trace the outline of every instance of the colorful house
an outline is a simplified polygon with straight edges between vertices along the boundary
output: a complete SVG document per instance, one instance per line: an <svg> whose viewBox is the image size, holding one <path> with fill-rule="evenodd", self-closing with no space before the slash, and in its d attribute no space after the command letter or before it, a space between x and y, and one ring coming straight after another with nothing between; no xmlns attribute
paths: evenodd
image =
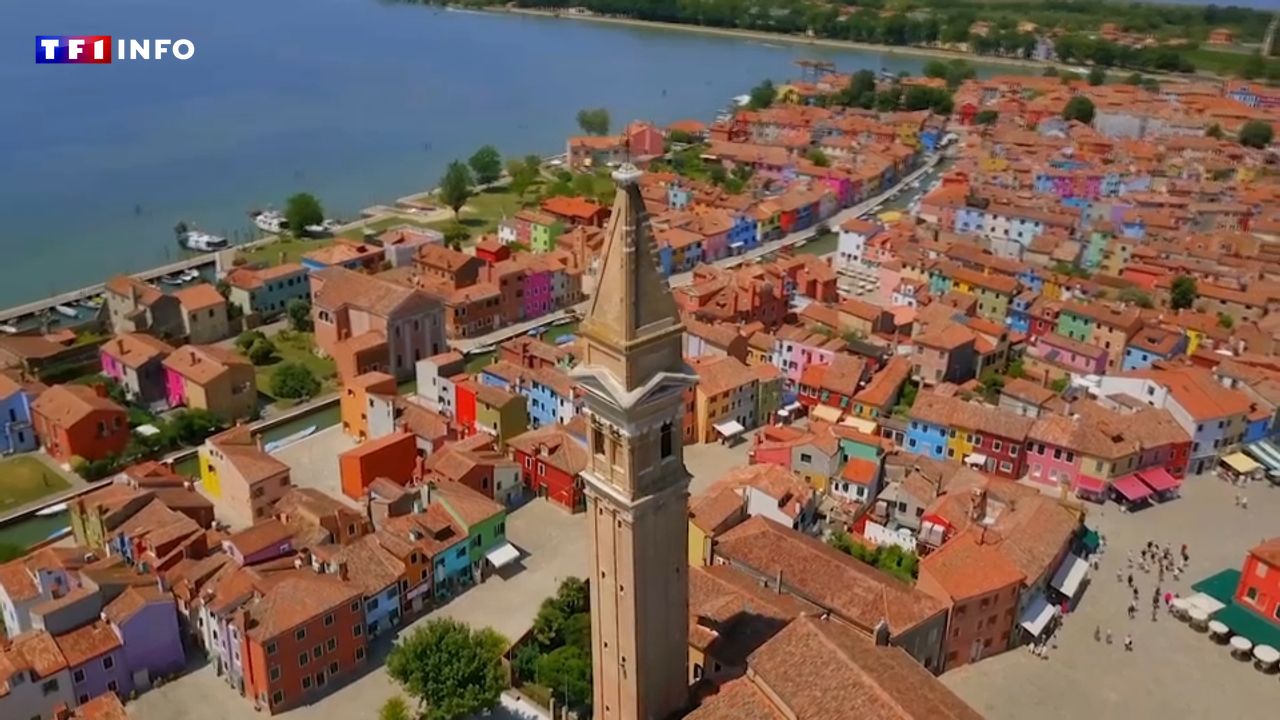
<svg viewBox="0 0 1280 720"><path fill-rule="evenodd" d="M119 383L129 400L148 407L167 402L166 379L162 362L175 350L173 346L144 333L124 333L109 340L100 347L100 355L103 374Z"/></svg>
<svg viewBox="0 0 1280 720"><path fill-rule="evenodd" d="M957 461L984 472L1012 479L1021 478L1024 468L1023 445L1034 420L984 405L968 402L955 397L922 392L909 412L909 421L905 449L910 453Z"/></svg>
<svg viewBox="0 0 1280 720"><path fill-rule="evenodd" d="M475 429L492 435L496 440L498 449L502 450L508 440L525 431L528 427L527 402L523 396L490 385L481 385L475 388Z"/></svg>
<svg viewBox="0 0 1280 720"><path fill-rule="evenodd" d="M344 383L340 398L340 416L343 432L352 437L358 442L387 435L395 431L394 400L398 395L397 384L394 378L386 373L370 372L351 378Z"/></svg>
<svg viewBox="0 0 1280 720"><path fill-rule="evenodd" d="M1256 618L1270 627L1272 637L1280 637L1280 536L1266 541L1250 549L1240 573L1240 579L1234 595L1235 608L1225 622L1237 632L1242 632L1244 624L1241 620L1239 610L1246 609ZM1234 618L1240 626L1232 624ZM1256 637L1255 642L1265 642Z"/></svg>
<svg viewBox="0 0 1280 720"><path fill-rule="evenodd" d="M282 264L259 269L244 267L233 268L224 278L228 285L228 301L239 307L245 315L255 315L261 318L270 318L283 314L292 300L309 300L310 288L308 277L309 269L297 262Z"/></svg>
<svg viewBox="0 0 1280 720"><path fill-rule="evenodd" d="M55 636L54 640L65 659L72 678L72 693L79 704L84 704L95 696L110 692L127 696L134 691L134 678L127 663L122 640L107 620L96 620L69 632Z"/></svg>
<svg viewBox="0 0 1280 720"><path fill-rule="evenodd" d="M523 433L511 439L509 443L516 461L520 467L524 485L531 494L548 499L568 510L576 512L584 507L583 484L581 473L587 466L589 459L585 445L563 426L551 425Z"/></svg>
<svg viewBox="0 0 1280 720"><path fill-rule="evenodd" d="M35 433L46 452L58 462L67 463L75 456L91 462L124 452L131 436L126 410L106 397L105 386L56 385L45 391L31 404L32 420Z"/></svg>
<svg viewBox="0 0 1280 720"><path fill-rule="evenodd" d="M258 440L247 425L239 424L223 432L208 438L198 451L202 487L210 497L222 500L221 505L241 523L252 523L271 516L274 503L291 488L289 466L263 451Z"/></svg>
<svg viewBox="0 0 1280 720"><path fill-rule="evenodd" d="M481 581L490 571L500 569L519 559L519 552L507 540L505 534L506 508L462 484L447 482L437 484L428 491L428 504L439 502L459 526L466 531L467 537L466 553L470 563L470 575L472 584Z"/></svg>
<svg viewBox="0 0 1280 720"><path fill-rule="evenodd" d="M1140 330L1130 339L1124 350L1122 369L1126 371L1147 368L1159 360L1171 360L1186 353L1187 338L1185 334L1156 327L1148 327Z"/></svg>
<svg viewBox="0 0 1280 720"><path fill-rule="evenodd" d="M16 382L7 375L0 374L0 439L0 454L6 455L33 450L38 446L38 439L32 423L32 394L30 389Z"/></svg>
<svg viewBox="0 0 1280 720"><path fill-rule="evenodd" d="M199 283L176 291L172 294L178 301L183 316L184 333L188 343L201 344L213 343L226 338L231 334L227 309L227 301L210 283Z"/></svg>
<svg viewBox="0 0 1280 720"><path fill-rule="evenodd" d="M234 421L252 416L257 408L257 395L256 374L252 365L246 358L228 349L213 345L186 345L176 350L164 359L166 399L170 407L186 406L195 409L207 410L222 419Z"/></svg>
<svg viewBox="0 0 1280 720"><path fill-rule="evenodd" d="M412 479L417 463L417 444L415 436L407 432L398 431L391 434L365 442L339 455L338 459L343 493L353 500L362 500L370 484L377 478L384 477L402 485L407 485Z"/></svg>

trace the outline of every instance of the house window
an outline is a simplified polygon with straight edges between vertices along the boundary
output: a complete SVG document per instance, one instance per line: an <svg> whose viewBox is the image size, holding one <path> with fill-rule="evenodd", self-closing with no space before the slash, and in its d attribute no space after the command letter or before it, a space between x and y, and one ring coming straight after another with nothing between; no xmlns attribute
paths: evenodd
<svg viewBox="0 0 1280 720"><path fill-rule="evenodd" d="M329 665L328 673L332 676L337 674L339 670L339 666L336 660Z"/></svg>
<svg viewBox="0 0 1280 720"><path fill-rule="evenodd" d="M335 620L334 616L332 613L325 616L323 621L323 625L327 627L333 625Z"/></svg>
<svg viewBox="0 0 1280 720"><path fill-rule="evenodd" d="M301 641L305 639L306 633L305 628L299 628L295 633L295 641Z"/></svg>
<svg viewBox="0 0 1280 720"><path fill-rule="evenodd" d="M281 669L277 666L272 666L269 671L269 677L270 681L274 682L279 680L281 676Z"/></svg>
<svg viewBox="0 0 1280 720"><path fill-rule="evenodd" d="M1260 563L1256 563L1255 570L1256 575L1261 578L1266 577L1267 573L1267 566L1259 562Z"/></svg>
<svg viewBox="0 0 1280 720"><path fill-rule="evenodd" d="M1246 598L1248 601L1256 603L1258 596L1258 591L1256 587L1249 587L1245 594Z"/></svg>
<svg viewBox="0 0 1280 720"><path fill-rule="evenodd" d="M44 695L50 694L59 690L59 685L57 679L51 679L42 684L41 688Z"/></svg>
<svg viewBox="0 0 1280 720"><path fill-rule="evenodd" d="M73 672L73 681L76 683L80 683L84 682L85 678L85 674L83 669L78 669Z"/></svg>
<svg viewBox="0 0 1280 720"><path fill-rule="evenodd" d="M800 458L801 462L807 463L811 463L813 462L811 454L805 453L801 453Z"/></svg>
<svg viewBox="0 0 1280 720"><path fill-rule="evenodd" d="M310 675L304 675L301 681L301 686L304 691L309 690L312 686L312 679Z"/></svg>
<svg viewBox="0 0 1280 720"><path fill-rule="evenodd" d="M352 602L350 608L352 612L360 612L360 603L358 600Z"/></svg>
<svg viewBox="0 0 1280 720"><path fill-rule="evenodd" d="M278 690L272 694L271 701L273 705L278 705L282 703L285 697L283 691Z"/></svg>
<svg viewBox="0 0 1280 720"><path fill-rule="evenodd" d="M323 650L322 645L316 645L312 651L312 660L319 659L322 654Z"/></svg>
<svg viewBox="0 0 1280 720"><path fill-rule="evenodd" d="M362 634L362 625L358 623L353 626L353 637L360 637Z"/></svg>
<svg viewBox="0 0 1280 720"><path fill-rule="evenodd" d="M299 656L299 666L305 666L309 661L309 656L306 652L302 652Z"/></svg>
<svg viewBox="0 0 1280 720"><path fill-rule="evenodd" d="M660 452L661 458L669 458L673 453L673 427L670 422L662 423L660 434Z"/></svg>
<svg viewBox="0 0 1280 720"><path fill-rule="evenodd" d="M329 638L326 643L326 650L329 652L333 652L336 648L336 638Z"/></svg>
<svg viewBox="0 0 1280 720"><path fill-rule="evenodd" d="M992 440L992 450L996 452L1002 451L1003 447L1003 443L999 440Z"/></svg>
<svg viewBox="0 0 1280 720"><path fill-rule="evenodd" d="M356 649L355 656L356 660L359 661L363 660L365 657L365 650L363 647L359 647Z"/></svg>
<svg viewBox="0 0 1280 720"><path fill-rule="evenodd" d="M114 666L114 657L108 656L103 659L102 664L104 670L111 670Z"/></svg>

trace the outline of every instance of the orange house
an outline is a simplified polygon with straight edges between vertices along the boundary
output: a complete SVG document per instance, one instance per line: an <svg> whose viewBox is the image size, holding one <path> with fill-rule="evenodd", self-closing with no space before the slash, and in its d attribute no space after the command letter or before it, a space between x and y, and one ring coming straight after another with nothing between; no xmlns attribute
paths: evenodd
<svg viewBox="0 0 1280 720"><path fill-rule="evenodd" d="M1251 549L1242 568L1240 580L1235 597L1237 603L1252 610L1280 629L1280 536L1269 540Z"/></svg>
<svg viewBox="0 0 1280 720"><path fill-rule="evenodd" d="M360 500L371 483L379 477L385 477L401 485L407 485L412 478L417 462L416 436L403 431L397 432L362 444L341 454L339 459L341 483L344 494L353 499Z"/></svg>
<svg viewBox="0 0 1280 720"><path fill-rule="evenodd" d="M75 455L91 462L124 451L130 439L130 430L125 409L107 398L104 386L56 385L43 393L31 404L34 429L42 445L53 459L66 463Z"/></svg>
<svg viewBox="0 0 1280 720"><path fill-rule="evenodd" d="M340 417L343 431L360 442L367 440L370 433L369 413L376 396L389 396L393 397L397 395L397 383L393 377L383 372L373 371L352 377L345 382L340 400Z"/></svg>

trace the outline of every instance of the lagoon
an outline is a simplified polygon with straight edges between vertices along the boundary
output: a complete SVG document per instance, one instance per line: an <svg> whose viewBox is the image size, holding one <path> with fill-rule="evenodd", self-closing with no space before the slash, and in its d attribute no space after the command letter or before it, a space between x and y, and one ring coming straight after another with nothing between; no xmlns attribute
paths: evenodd
<svg viewBox="0 0 1280 720"><path fill-rule="evenodd" d="M433 7L362 0L220 0L211 4L149 0L43 0L0 5L0 179L0 307L99 282L112 273L141 270L179 257L172 228L179 219L239 241L252 237L247 210L281 204L287 195L304 189L320 197L332 214L353 217L361 208L434 186L447 163L488 142L514 156L560 152L581 107L605 106L617 126L637 117L664 123L689 116L706 120L763 77L794 78L797 58L828 58L842 70L919 71L923 58L515 15L448 11ZM190 61L122 62L99 66L37 65L32 61L36 34L90 34L191 39L197 51Z"/></svg>

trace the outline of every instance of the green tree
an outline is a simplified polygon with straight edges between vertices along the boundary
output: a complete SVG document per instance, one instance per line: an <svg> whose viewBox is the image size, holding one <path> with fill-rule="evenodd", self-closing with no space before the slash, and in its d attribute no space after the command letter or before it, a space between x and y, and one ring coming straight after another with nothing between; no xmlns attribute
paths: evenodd
<svg viewBox="0 0 1280 720"><path fill-rule="evenodd" d="M311 370L301 363L291 362L284 362L273 371L270 382L272 394L279 398L296 399L309 398L320 392L320 383Z"/></svg>
<svg viewBox="0 0 1280 720"><path fill-rule="evenodd" d="M1219 312L1217 319L1218 326L1228 330L1233 328L1235 321L1233 316L1224 312Z"/></svg>
<svg viewBox="0 0 1280 720"><path fill-rule="evenodd" d="M241 333L235 340L235 346L241 353L246 354L251 346L257 341L266 338L265 334L260 331L254 330L249 330Z"/></svg>
<svg viewBox="0 0 1280 720"><path fill-rule="evenodd" d="M806 155L807 159L815 165L819 167L830 167L830 160L826 154L819 148L812 148Z"/></svg>
<svg viewBox="0 0 1280 720"><path fill-rule="evenodd" d="M1069 377L1060 377L1053 380L1049 383L1049 389L1056 393L1062 393L1069 387L1070 383Z"/></svg>
<svg viewBox="0 0 1280 720"><path fill-rule="evenodd" d="M264 337L254 341L245 354L252 364L258 366L271 363L277 357L277 349L273 342Z"/></svg>
<svg viewBox="0 0 1280 720"><path fill-rule="evenodd" d="M1005 384L1005 378L993 369L989 369L984 371L979 379L982 389L984 397L990 401L994 401L999 395Z"/></svg>
<svg viewBox="0 0 1280 720"><path fill-rule="evenodd" d="M1144 78L1141 73L1134 72L1127 76L1126 81L1125 79L1126 84L1134 86L1142 86Z"/></svg>
<svg viewBox="0 0 1280 720"><path fill-rule="evenodd" d="M1020 358L1011 362L1010 362L1006 371L1006 376L1013 379L1026 378L1025 361Z"/></svg>
<svg viewBox="0 0 1280 720"><path fill-rule="evenodd" d="M507 164L507 171L511 179L510 188L516 195L521 196L538 180L541 160L537 155L530 155L521 160L510 160Z"/></svg>
<svg viewBox="0 0 1280 720"><path fill-rule="evenodd" d="M457 222L453 222L446 226L442 232L445 245L455 250L460 250L463 245L470 237L470 232L467 227Z"/></svg>
<svg viewBox="0 0 1280 720"><path fill-rule="evenodd" d="M974 119L977 124L984 125L992 125L996 123L999 117L998 111L991 109L985 109L980 111L976 114Z"/></svg>
<svg viewBox="0 0 1280 720"><path fill-rule="evenodd" d="M1271 144L1273 137L1273 129L1270 123L1257 120L1250 120L1244 124L1239 132L1238 141L1244 146L1256 148L1264 148Z"/></svg>
<svg viewBox="0 0 1280 720"><path fill-rule="evenodd" d="M1099 86L1104 84L1106 80L1106 72L1101 66L1095 66L1088 72L1087 79L1090 86Z"/></svg>
<svg viewBox="0 0 1280 720"><path fill-rule="evenodd" d="M886 89L878 92L875 95L874 105L876 110L882 112L889 112L897 110L902 100L903 91L901 86L896 84Z"/></svg>
<svg viewBox="0 0 1280 720"><path fill-rule="evenodd" d="M1205 131L1205 136L1217 139L1223 139L1225 135L1221 127L1218 123L1212 123Z"/></svg>
<svg viewBox="0 0 1280 720"><path fill-rule="evenodd" d="M290 230L295 236L299 236L304 232L304 228L311 225L318 225L324 221L323 209L318 199L313 195L304 192L295 194L287 199L284 214Z"/></svg>
<svg viewBox="0 0 1280 720"><path fill-rule="evenodd" d="M311 307L310 302L302 298L295 298L286 303L286 314L288 318L290 326L294 331L301 332L312 330Z"/></svg>
<svg viewBox="0 0 1280 720"><path fill-rule="evenodd" d="M438 617L429 621L400 640L392 649L386 661L387 672L417 701L424 720L457 720L486 710L495 704L506 684L500 659L506 647L506 639L490 628L475 630L456 620Z"/></svg>
<svg viewBox="0 0 1280 720"><path fill-rule="evenodd" d="M495 182L500 178L503 167L501 155L493 145L484 145L475 152L468 160L468 164L473 173L477 183L486 185Z"/></svg>
<svg viewBox="0 0 1280 720"><path fill-rule="evenodd" d="M1170 304L1173 309L1177 310L1191 308L1198 297L1198 291L1196 279L1186 275L1182 275L1175 278L1171 285Z"/></svg>
<svg viewBox="0 0 1280 720"><path fill-rule="evenodd" d="M456 160L450 162L440 183L439 194L442 201L454 211L455 220L457 220L459 212L473 194L474 186L472 175L467 165Z"/></svg>
<svg viewBox="0 0 1280 720"><path fill-rule="evenodd" d="M549 688L557 701L570 707L580 707L590 701L592 688L592 671L590 654L575 646L563 646L540 657L535 665L535 675L538 683Z"/></svg>
<svg viewBox="0 0 1280 720"><path fill-rule="evenodd" d="M407 703L402 697L397 695L390 698L383 704L379 711L378 720L412 720L412 715Z"/></svg>
<svg viewBox="0 0 1280 720"><path fill-rule="evenodd" d="M775 101L777 97L777 90L772 81L767 78L750 90L748 106L753 109L762 109L771 106Z"/></svg>
<svg viewBox="0 0 1280 720"><path fill-rule="evenodd" d="M586 108L578 111L576 118L580 128L585 134L602 136L608 134L611 123L610 114L606 108Z"/></svg>
<svg viewBox="0 0 1280 720"><path fill-rule="evenodd" d="M1093 102L1088 98L1080 95L1076 95L1071 98L1066 105L1063 111L1063 117L1069 121L1074 120L1086 124L1092 123L1095 113L1095 107Z"/></svg>
<svg viewBox="0 0 1280 720"><path fill-rule="evenodd" d="M210 411L199 408L181 410L174 414L167 424L167 429L178 442L184 445L193 446L198 445L211 435L225 427L225 423Z"/></svg>
<svg viewBox="0 0 1280 720"><path fill-rule="evenodd" d="M1141 308L1152 308L1154 305L1152 298L1147 292L1135 287L1126 287L1119 292L1118 297L1121 301L1134 304Z"/></svg>
<svg viewBox="0 0 1280 720"><path fill-rule="evenodd" d="M922 69L922 74L926 77L943 79L947 77L949 68L946 62L938 59L931 59L925 63Z"/></svg>

